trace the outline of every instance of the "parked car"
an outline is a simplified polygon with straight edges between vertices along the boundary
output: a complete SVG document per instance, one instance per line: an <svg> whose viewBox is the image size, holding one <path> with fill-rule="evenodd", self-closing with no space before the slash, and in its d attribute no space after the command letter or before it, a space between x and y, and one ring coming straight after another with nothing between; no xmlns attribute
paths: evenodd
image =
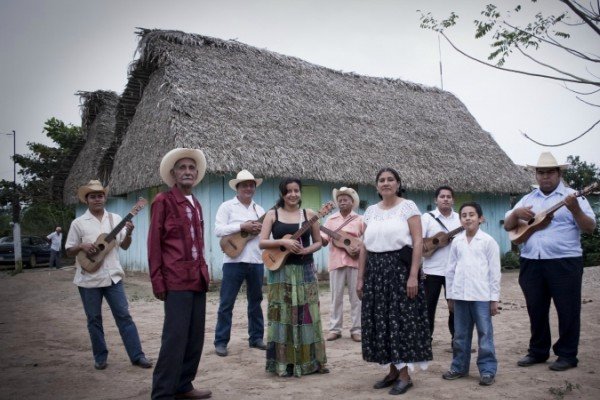
<svg viewBox="0 0 600 400"><path fill-rule="evenodd" d="M37 236L21 236L21 243L22 259L25 267L35 268L37 266L41 264L48 264L50 256L50 245L45 238ZM0 238L0 264L5 265L10 264L14 264L14 241L12 236L8 236Z"/></svg>

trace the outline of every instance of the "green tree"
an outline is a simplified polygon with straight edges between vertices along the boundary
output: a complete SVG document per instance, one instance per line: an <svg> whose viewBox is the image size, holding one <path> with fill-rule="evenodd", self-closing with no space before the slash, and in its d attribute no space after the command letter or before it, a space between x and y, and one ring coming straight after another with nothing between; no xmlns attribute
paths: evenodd
<svg viewBox="0 0 600 400"><path fill-rule="evenodd" d="M564 181L572 188L580 190L594 182L600 181L600 169L593 163L588 163L584 161L581 161L579 156L573 156L571 155L566 158L571 167L563 172Z"/></svg>
<svg viewBox="0 0 600 400"><path fill-rule="evenodd" d="M491 50L486 59L469 54L458 47L446 31L457 25L460 16L453 12L446 19L438 20L429 12L425 13L421 12L421 27L438 32L456 51L472 60L490 67L514 73L549 79L562 82L579 100L593 107L595 115L600 104L600 80L598 70L600 55L591 52L572 44L569 40L573 35L591 34L593 43L598 43L600 36L600 11L597 4L565 0L554 0L563 6L563 12L547 15L544 11L549 5L548 1L531 0L529 5L534 16L524 18L530 20L524 24L517 22L523 19L526 7L519 4L504 12L498 5L489 4L480 12L481 18L474 20L476 39L489 39ZM529 70L508 68L506 59L516 54L533 63L538 68ZM558 51L561 61L576 61L575 68L570 62L566 68L548 53L543 54L535 52L542 47ZM538 142L525 135L529 139L539 144L549 146L559 146L576 140L592 130L600 124L599 118L587 129L576 137L563 143L550 145ZM566 85L576 86L576 90Z"/></svg>

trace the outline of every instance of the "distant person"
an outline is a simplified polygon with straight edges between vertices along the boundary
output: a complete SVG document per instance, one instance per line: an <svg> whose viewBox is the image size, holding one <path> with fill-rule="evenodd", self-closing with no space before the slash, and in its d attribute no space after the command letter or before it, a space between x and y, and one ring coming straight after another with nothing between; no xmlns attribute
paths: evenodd
<svg viewBox="0 0 600 400"><path fill-rule="evenodd" d="M358 246L345 248L339 247L332 243L329 249L328 267L330 278L331 299L332 303L330 317L329 332L325 340L332 341L341 337L343 325L343 307L344 287L347 285L351 311L350 315L351 319L350 338L357 342L361 342L361 302L356 291L356 285L358 274L358 257L362 244L361 238L363 234L364 228L362 216L358 215L354 210L359 208L359 197L356 191L351 188L344 187L333 190L332 196L340 211L335 213L325 222L324 227L336 232L340 232L357 239ZM324 246L331 243L332 238L322 231L321 235Z"/></svg>
<svg viewBox="0 0 600 400"><path fill-rule="evenodd" d="M229 181L230 188L236 192L236 196L220 205L217 211L215 219L215 236L221 237L243 232L254 237L247 242L239 254L233 258L224 253L223 274L220 291L220 299L214 343L216 353L220 356L227 356L228 352L227 347L230 339L233 309L242 283L246 281L246 287L249 346L262 350L267 350L264 341L264 322L261 304L263 298L262 291L264 272L264 267L261 256L262 252L259 248L259 234L263 224L257 220L265 214L264 209L253 200L256 189L262 182L261 178L255 178L248 170L243 170L238 173L236 178Z"/></svg>
<svg viewBox="0 0 600 400"><path fill-rule="evenodd" d="M477 364L480 375L480 385L487 386L494 384L498 364L495 353L492 319L498 312L498 304L500 293L501 270L499 246L493 238L478 227L483 221L483 214L480 204L473 202L468 202L461 205L459 212L461 221L465 231L457 235L451 245L446 275L448 306L454 313L454 356L449 370L442 377L447 380L454 380L468 375L470 365L473 328L476 327L478 338L478 351Z"/></svg>
<svg viewBox="0 0 600 400"><path fill-rule="evenodd" d="M154 372L151 397L153 400L162 399L200 399L209 398L212 392L207 389L195 389L191 383L195 378L203 349L205 328L206 302L206 294L209 284L208 268L204 256L204 224L201 205L191 191L203 179L206 169L206 160L202 150L186 148L177 148L168 152L163 158L160 164L160 177L170 188L167 192L159 193L152 202L150 227L148 237L148 254L150 277L155 297L164 302L164 320L160 352Z"/></svg>
<svg viewBox="0 0 600 400"><path fill-rule="evenodd" d="M562 171L567 165L559 165L551 152L543 152L540 156L537 165L529 166L535 168L535 176L539 187L523 197L505 216L504 228L508 231L515 229L520 221L526 222L563 200L566 206L557 210L547 227L532 234L521 247L519 283L524 294L530 321L531 336L527 355L516 362L519 366L526 367L539 363L544 363L549 357L551 342L549 315L551 300L554 304L557 312L559 338L551 348L558 357L549 367L553 371L562 371L576 367L580 332L581 296L583 262L580 235L584 233L592 234L596 226L595 215L588 201L581 197L577 198L574 190L566 187L562 181Z"/></svg>
<svg viewBox="0 0 600 400"><path fill-rule="evenodd" d="M142 350L137 328L129 312L127 299L123 284L124 272L119 261L117 246L107 253L99 269L93 273L84 271L76 260L76 270L74 282L78 287L87 319L87 323L94 357L94 367L100 371L107 367L108 352L105 341L102 320L102 302L104 297L112 312L130 360L133 364L142 368L149 368L153 365L148 360ZM81 250L89 256L93 256L100 251L94 244L100 234L111 232L122 220L120 216L109 212L105 210L107 190L98 180L91 180L87 185L81 186L78 190L78 197L81 202L87 204L88 209L84 214L72 221L65 245L68 256L75 257ZM134 225L128 221L122 231L117 234L116 241L121 249L127 250L131 243Z"/></svg>
<svg viewBox="0 0 600 400"><path fill-rule="evenodd" d="M61 227L59 225L54 231L46 237L50 244L50 256L49 267L59 269L61 262L60 258L61 254L62 238L63 238L62 231Z"/></svg>

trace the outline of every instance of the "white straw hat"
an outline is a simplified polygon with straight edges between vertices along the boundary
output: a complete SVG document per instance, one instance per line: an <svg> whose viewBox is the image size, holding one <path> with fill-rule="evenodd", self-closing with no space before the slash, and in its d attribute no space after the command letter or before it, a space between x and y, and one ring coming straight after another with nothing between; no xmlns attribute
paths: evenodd
<svg viewBox="0 0 600 400"><path fill-rule="evenodd" d="M337 200L338 196L342 195L346 195L351 197L353 201L353 209L357 209L359 206L360 199L357 193L354 189L346 187L341 187L339 190L334 188L332 192L332 197L337 207Z"/></svg>
<svg viewBox="0 0 600 400"><path fill-rule="evenodd" d="M260 186L262 184L263 180L262 178L255 178L249 171L245 170L242 170L238 173L236 178L229 181L229 187L235 191L237 190L236 187L240 182L249 181L253 181L256 183L256 187Z"/></svg>
<svg viewBox="0 0 600 400"><path fill-rule="evenodd" d="M160 169L159 169L161 178L167 185L171 187L176 183L171 173L171 171L176 163L178 161L182 159L187 158L194 160L195 162L198 175L193 185L196 186L204 177L206 170L207 162L204 154L200 149L182 148L175 148L167 153L163 158L160 164Z"/></svg>

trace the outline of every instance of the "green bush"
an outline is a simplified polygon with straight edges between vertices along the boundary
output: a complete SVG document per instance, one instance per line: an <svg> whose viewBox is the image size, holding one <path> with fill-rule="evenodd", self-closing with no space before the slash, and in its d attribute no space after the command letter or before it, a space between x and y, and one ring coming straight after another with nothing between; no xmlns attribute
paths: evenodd
<svg viewBox="0 0 600 400"><path fill-rule="evenodd" d="M600 264L600 214L596 214L596 228L592 234L583 234L581 237L581 242L583 253L584 266L599 266Z"/></svg>
<svg viewBox="0 0 600 400"><path fill-rule="evenodd" d="M507 251L501 258L501 265L506 269L519 269L520 264L519 261L519 254L512 251Z"/></svg>

